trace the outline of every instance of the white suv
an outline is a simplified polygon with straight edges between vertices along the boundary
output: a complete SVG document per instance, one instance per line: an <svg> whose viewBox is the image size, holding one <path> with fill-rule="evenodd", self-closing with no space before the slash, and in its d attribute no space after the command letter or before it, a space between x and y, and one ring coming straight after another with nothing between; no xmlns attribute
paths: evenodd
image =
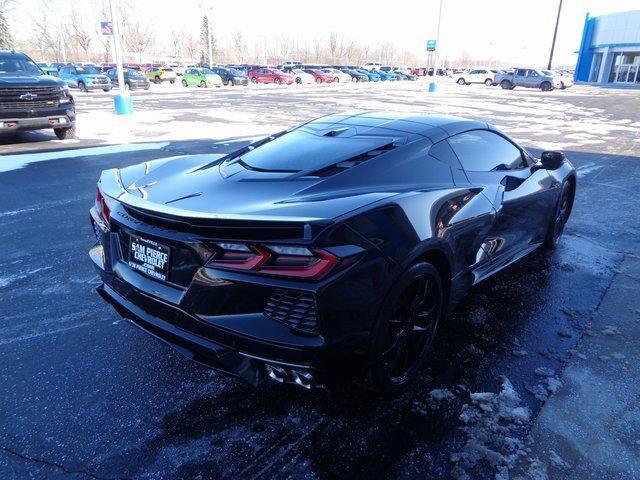
<svg viewBox="0 0 640 480"><path fill-rule="evenodd" d="M382 66L382 65L378 63L368 62L361 66L362 69L365 70L369 71L376 70L380 70Z"/></svg>
<svg viewBox="0 0 640 480"><path fill-rule="evenodd" d="M494 83L494 73L492 70L485 68L474 68L457 75L457 83L460 85L468 85L474 83L483 83L488 86L492 86Z"/></svg>

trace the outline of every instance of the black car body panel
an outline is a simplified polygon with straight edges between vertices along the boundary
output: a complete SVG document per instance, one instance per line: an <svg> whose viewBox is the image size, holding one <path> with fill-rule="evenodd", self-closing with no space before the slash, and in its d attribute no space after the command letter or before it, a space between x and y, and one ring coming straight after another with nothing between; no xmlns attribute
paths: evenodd
<svg viewBox="0 0 640 480"><path fill-rule="evenodd" d="M575 170L567 160L556 170L545 170L528 152L486 123L451 117L368 112L327 116L267 138L232 154L175 157L101 173L98 202L90 212L98 242L90 253L104 283L99 292L120 314L197 361L231 373L256 385L268 377L309 387L363 374L366 370L371 333L385 298L400 275L418 259L426 259L438 268L446 285L446 302L450 311L470 287L542 245L564 181L575 185ZM506 161L484 172L463 168L467 148L483 148L479 142L494 142L496 155ZM151 243L145 253L169 259L169 267L137 269L139 242ZM249 259L240 265L237 256Z"/></svg>
<svg viewBox="0 0 640 480"><path fill-rule="evenodd" d="M33 64L34 69L30 71L14 71L10 70L0 74L0 132L55 128L71 128L75 123L75 106L73 98L63 82L58 78L44 74L29 57L21 53L4 51L0 51L0 63L11 63L19 69L19 65Z"/></svg>
<svg viewBox="0 0 640 480"><path fill-rule="evenodd" d="M124 80L127 88L131 90L137 90L141 89L145 90L149 90L150 86L150 82L144 74L137 70L128 68L125 68L123 72ZM119 88L117 69L115 68L110 68L104 73L110 80L113 88Z"/></svg>

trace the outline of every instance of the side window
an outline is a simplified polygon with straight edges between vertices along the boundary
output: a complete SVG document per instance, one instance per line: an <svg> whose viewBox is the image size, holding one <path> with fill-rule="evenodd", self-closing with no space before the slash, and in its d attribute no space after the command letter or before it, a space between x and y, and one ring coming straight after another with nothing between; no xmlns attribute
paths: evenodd
<svg viewBox="0 0 640 480"><path fill-rule="evenodd" d="M474 130L451 137L448 141L465 170L472 171L496 171L523 168L527 166L520 150L510 142L499 135L487 130Z"/></svg>
<svg viewBox="0 0 640 480"><path fill-rule="evenodd" d="M534 70L530 70L529 72L529 76L532 77L537 77L539 76L537 72Z"/></svg>
<svg viewBox="0 0 640 480"><path fill-rule="evenodd" d="M479 73L478 70L472 70L468 73L471 75L474 75Z"/></svg>
<svg viewBox="0 0 640 480"><path fill-rule="evenodd" d="M519 76L526 76L527 72L527 70L525 69L517 69L516 71L516 75Z"/></svg>

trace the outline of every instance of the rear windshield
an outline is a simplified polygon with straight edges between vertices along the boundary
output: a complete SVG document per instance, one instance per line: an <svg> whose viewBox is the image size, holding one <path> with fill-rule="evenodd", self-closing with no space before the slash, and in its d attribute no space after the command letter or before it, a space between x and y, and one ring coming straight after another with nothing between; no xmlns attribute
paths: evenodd
<svg viewBox="0 0 640 480"><path fill-rule="evenodd" d="M398 138L375 136L354 136L345 138L329 136L321 136L300 130L295 130L242 155L239 160L251 168L272 171L287 171L296 172L317 169L334 163L339 162L391 143Z"/></svg>

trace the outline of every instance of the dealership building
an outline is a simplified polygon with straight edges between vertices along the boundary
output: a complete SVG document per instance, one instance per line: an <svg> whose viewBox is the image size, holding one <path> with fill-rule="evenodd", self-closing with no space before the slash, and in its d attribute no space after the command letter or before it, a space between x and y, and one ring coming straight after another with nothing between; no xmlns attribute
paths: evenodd
<svg viewBox="0 0 640 480"><path fill-rule="evenodd" d="M581 82L640 87L640 10L635 11L621 12L591 17L588 13L586 18L575 73L575 80Z"/></svg>

